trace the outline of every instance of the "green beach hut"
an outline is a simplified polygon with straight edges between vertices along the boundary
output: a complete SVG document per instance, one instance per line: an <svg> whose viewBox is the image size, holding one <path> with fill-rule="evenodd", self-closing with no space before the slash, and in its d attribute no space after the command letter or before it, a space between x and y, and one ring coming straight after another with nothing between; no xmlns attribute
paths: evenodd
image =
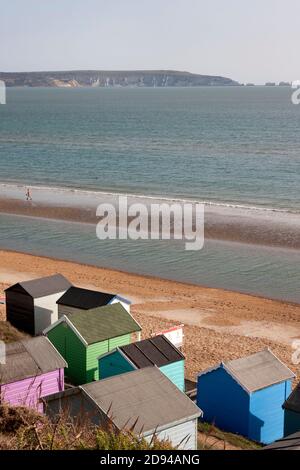
<svg viewBox="0 0 300 470"><path fill-rule="evenodd" d="M99 379L98 366L98 357L120 346L127 345L132 341L140 338L141 327L119 302L115 304L109 305L86 311L79 311L74 313L70 316L63 316L55 323L46 329L44 333L64 358L68 364L66 371L66 375L73 383L78 385L91 382Z"/></svg>

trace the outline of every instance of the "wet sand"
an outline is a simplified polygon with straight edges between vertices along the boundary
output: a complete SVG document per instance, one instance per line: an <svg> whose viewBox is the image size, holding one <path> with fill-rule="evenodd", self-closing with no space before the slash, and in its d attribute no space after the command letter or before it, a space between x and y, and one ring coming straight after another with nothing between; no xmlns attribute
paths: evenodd
<svg viewBox="0 0 300 470"><path fill-rule="evenodd" d="M272 213L260 213L254 217L253 213L245 214L240 210L219 210L206 207L205 214L205 238L210 239L285 248L300 249L300 217L297 215ZM43 201L27 201L18 199L11 199L0 195L0 213L20 215L93 224L96 224L100 220L96 215L96 210L97 204L91 205L91 203L77 207L68 201L62 205L55 201L48 205ZM149 220L147 225L150 226Z"/></svg>
<svg viewBox="0 0 300 470"><path fill-rule="evenodd" d="M0 297L4 288L11 284L36 277L49 275L60 272L76 285L120 294L133 300L132 313L142 326L144 338L171 325L184 323L186 365L187 377L194 380L198 372L222 360L228 360L252 353L268 347L300 377L300 366L292 363L292 342L300 336L300 306L293 304L217 289L207 288L149 277L53 259L12 252L0 251ZM5 320L5 308L1 305L2 319Z"/></svg>

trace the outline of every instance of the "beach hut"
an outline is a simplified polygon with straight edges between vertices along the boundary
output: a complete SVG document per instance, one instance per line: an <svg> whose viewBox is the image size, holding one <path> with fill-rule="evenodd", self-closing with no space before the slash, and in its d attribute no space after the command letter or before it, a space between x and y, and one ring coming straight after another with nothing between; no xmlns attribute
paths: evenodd
<svg viewBox="0 0 300 470"><path fill-rule="evenodd" d="M57 302L58 306L58 317L65 315L69 315L75 312L81 311L85 311L93 309L107 305L112 305L116 303L121 303L122 306L130 313L131 302L127 299L115 294L106 293L72 286L67 290L63 296L61 296Z"/></svg>
<svg viewBox="0 0 300 470"><path fill-rule="evenodd" d="M177 446L181 449L188 449L193 450L197 449L197 421L201 414L201 410L183 393L156 367L148 367L88 384L59 393L47 398L47 412L49 416L56 416L61 410L68 409L73 417L77 417L80 410L80 416L91 420L94 424L99 425L110 423L118 430L124 430L133 428L136 434L150 441L155 433L159 439L168 439L173 446Z"/></svg>
<svg viewBox="0 0 300 470"><path fill-rule="evenodd" d="M7 403L13 406L26 406L43 412L43 399L48 395L64 390L64 369L67 365L65 361L48 339L45 337L42 336L25 340L5 345L4 360L0 364L0 403Z"/></svg>
<svg viewBox="0 0 300 470"><path fill-rule="evenodd" d="M223 430L237 433L257 442L268 444L283 436L284 428L284 415L282 406L290 393L294 374L268 349L246 357L219 364L199 374L197 386L197 404L203 411L203 420L214 424Z"/></svg>
<svg viewBox="0 0 300 470"><path fill-rule="evenodd" d="M164 335L161 335L138 342L119 347L99 357L99 375L102 379L127 372L151 366L157 366L181 391L185 391L184 371L185 357Z"/></svg>
<svg viewBox="0 0 300 470"><path fill-rule="evenodd" d="M18 283L6 289L5 293L6 299L6 310L7 320L15 327L32 335L40 335L44 329L53 323L58 320L58 311L56 302L72 284L63 276L58 274L51 276Z"/></svg>
<svg viewBox="0 0 300 470"><path fill-rule="evenodd" d="M278 451L279 450L283 451L292 450L300 450L300 432L298 432L293 434L276 441L273 443L269 445L264 447L262 450L269 450L274 451L274 450Z"/></svg>
<svg viewBox="0 0 300 470"><path fill-rule="evenodd" d="M300 382L283 404L284 414L284 436L288 436L297 432L300 432Z"/></svg>
<svg viewBox="0 0 300 470"><path fill-rule="evenodd" d="M63 316L54 324L47 328L44 332L68 363L67 375L69 379L76 384L81 384L93 381L99 379L98 368L98 357L111 350L123 345L128 344L133 340L140 339L141 327L125 309L119 302L114 304L86 311L77 311L68 316Z"/></svg>

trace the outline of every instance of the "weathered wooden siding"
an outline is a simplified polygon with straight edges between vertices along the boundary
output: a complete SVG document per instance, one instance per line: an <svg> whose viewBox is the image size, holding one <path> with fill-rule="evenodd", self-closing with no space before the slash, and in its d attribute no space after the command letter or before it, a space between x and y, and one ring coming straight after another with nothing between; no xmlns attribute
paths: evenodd
<svg viewBox="0 0 300 470"><path fill-rule="evenodd" d="M88 346L87 351L87 378L86 383L90 382L94 380L98 380L103 377L99 376L98 357L116 348L116 347L125 345L130 343L131 335L127 334L119 337L114 338L98 343L93 344Z"/></svg>
<svg viewBox="0 0 300 470"><path fill-rule="evenodd" d="M99 358L98 364L99 366L99 377L102 379L110 377L124 373L129 372L134 370L134 368L124 357L119 351L115 351L110 354Z"/></svg>
<svg viewBox="0 0 300 470"><path fill-rule="evenodd" d="M86 348L85 346L67 324L63 322L58 325L47 333L48 338L64 358L68 364L68 368L66 370L66 374L77 386L86 382Z"/></svg>
<svg viewBox="0 0 300 470"><path fill-rule="evenodd" d="M60 304L58 306L57 304L58 310L58 318L61 318L63 315L68 316L72 314L83 310L77 308L64 305Z"/></svg>
<svg viewBox="0 0 300 470"><path fill-rule="evenodd" d="M56 303L59 298L63 295L65 291L47 296L34 299L35 326L35 334L37 335L42 333L44 329L45 329L57 321L58 317L58 307Z"/></svg>
<svg viewBox="0 0 300 470"><path fill-rule="evenodd" d="M109 344L108 340L102 342L96 343L88 346L86 354L86 362L87 366L86 371L86 383L99 379L98 362L98 357L104 354L109 351Z"/></svg>
<svg viewBox="0 0 300 470"><path fill-rule="evenodd" d="M24 290L15 288L17 289L10 291L6 291L6 308L7 320L14 326L19 329L32 335L36 334L35 333L34 322L34 305L32 297L25 292Z"/></svg>
<svg viewBox="0 0 300 470"><path fill-rule="evenodd" d="M43 404L40 399L63 390L64 390L64 369L60 369L42 375L26 379L13 383L1 385L0 390L1 401L8 403L13 406L19 405L20 406L27 406L43 412Z"/></svg>
<svg viewBox="0 0 300 470"><path fill-rule="evenodd" d="M291 393L291 380L273 385L251 394L250 399L250 404L249 427L248 437L253 440L266 444L271 443L283 437L284 431L284 410L282 409L282 405Z"/></svg>
<svg viewBox="0 0 300 470"><path fill-rule="evenodd" d="M203 419L207 422L213 423L222 430L240 434L246 436L248 435L249 425L249 396L222 367L198 377L197 392L197 405L203 412Z"/></svg>
<svg viewBox="0 0 300 470"><path fill-rule="evenodd" d="M300 413L299 413L289 410L285 409L287 410L284 410L284 435L285 437L300 431Z"/></svg>
<svg viewBox="0 0 300 470"><path fill-rule="evenodd" d="M182 360L160 367L160 371L166 375L169 379L171 381L182 391L185 392L184 366L185 362L186 361Z"/></svg>
<svg viewBox="0 0 300 470"><path fill-rule="evenodd" d="M129 344L131 341L131 335L129 334L121 336L115 338L109 339L109 351L110 351L118 347L120 347Z"/></svg>
<svg viewBox="0 0 300 470"><path fill-rule="evenodd" d="M169 440L173 446L181 450L197 450L197 418L178 425L172 425L167 429L157 434L157 437L162 440ZM149 443L151 440L153 435L151 435L146 437L146 439Z"/></svg>
<svg viewBox="0 0 300 470"><path fill-rule="evenodd" d="M77 421L81 420L85 425L88 420L93 424L100 426L103 422L107 422L107 417L103 421L102 415L97 408L94 403L87 399L85 397L82 393L75 393L59 398L47 400L46 413L51 419L57 420L57 416L61 411L66 412L73 418Z"/></svg>

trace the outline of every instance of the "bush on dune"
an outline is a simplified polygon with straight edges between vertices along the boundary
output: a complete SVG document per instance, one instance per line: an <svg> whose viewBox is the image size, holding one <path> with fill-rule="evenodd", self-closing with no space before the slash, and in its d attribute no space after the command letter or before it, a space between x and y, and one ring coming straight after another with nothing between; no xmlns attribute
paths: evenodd
<svg viewBox="0 0 300 470"><path fill-rule="evenodd" d="M123 430L119 431L110 426L101 427L93 425L87 420L86 421L73 419L67 414L63 412L52 421L36 412L23 407L10 407L6 405L0 405L0 450L167 450L172 448L168 441L159 441L155 436L149 444L145 439L134 434L132 430Z"/></svg>

